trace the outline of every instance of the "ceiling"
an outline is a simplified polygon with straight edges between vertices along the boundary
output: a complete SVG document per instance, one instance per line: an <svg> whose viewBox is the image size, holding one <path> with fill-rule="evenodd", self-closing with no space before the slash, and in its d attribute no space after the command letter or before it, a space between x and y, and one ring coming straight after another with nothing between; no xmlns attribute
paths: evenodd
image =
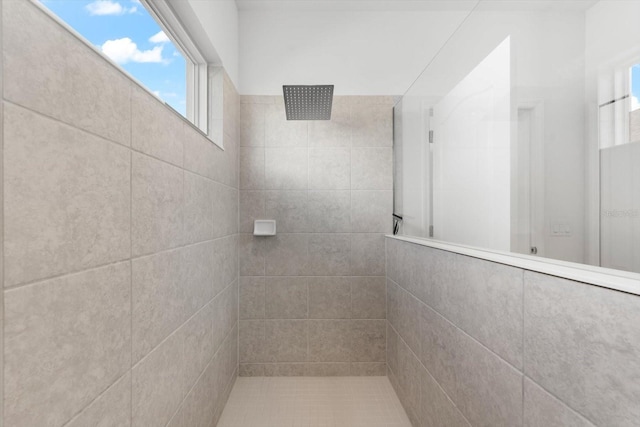
<svg viewBox="0 0 640 427"><path fill-rule="evenodd" d="M595 4L598 0L479 0L431 0L235 0L239 10L300 10L333 11L349 10L372 11L397 10L409 11L414 10L469 10L479 3L481 9L491 10L586 10Z"/></svg>

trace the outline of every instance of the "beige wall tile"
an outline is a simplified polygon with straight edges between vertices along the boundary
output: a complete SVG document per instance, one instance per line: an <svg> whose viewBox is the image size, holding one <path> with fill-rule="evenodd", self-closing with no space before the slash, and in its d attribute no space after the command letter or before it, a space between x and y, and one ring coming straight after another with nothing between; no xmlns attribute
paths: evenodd
<svg viewBox="0 0 640 427"><path fill-rule="evenodd" d="M351 154L352 158L351 167L351 190L393 190L392 173L392 148L353 148Z"/></svg>
<svg viewBox="0 0 640 427"><path fill-rule="evenodd" d="M351 206L352 228L352 232L366 232L391 233L393 221L392 222L393 191L351 191Z"/></svg>
<svg viewBox="0 0 640 427"><path fill-rule="evenodd" d="M184 176L184 232L185 244L195 243L212 239L214 235L214 221L222 219L214 218L214 203L220 203L214 197L214 183L208 179L185 171Z"/></svg>
<svg viewBox="0 0 640 427"><path fill-rule="evenodd" d="M130 256L130 154L125 148L10 104L4 104L4 158L5 164L4 223L5 287L93 267L125 259Z"/></svg>
<svg viewBox="0 0 640 427"><path fill-rule="evenodd" d="M524 384L524 427L593 427L594 425L583 417L574 411L529 379L525 377Z"/></svg>
<svg viewBox="0 0 640 427"><path fill-rule="evenodd" d="M238 311L237 307L238 303L238 291L237 281L228 287L212 301L213 313L213 322L214 326L213 333L213 344L214 352L218 350L227 336L229 332L237 322L238 315Z"/></svg>
<svg viewBox="0 0 640 427"><path fill-rule="evenodd" d="M239 231L242 233L253 233L254 227L254 221L258 219L263 219L267 218L265 211L265 191L240 190L239 195ZM277 226L279 230L281 227L281 221L277 221Z"/></svg>
<svg viewBox="0 0 640 427"><path fill-rule="evenodd" d="M265 323L265 361L276 362L302 362L306 360L308 344L308 325L306 320L267 320Z"/></svg>
<svg viewBox="0 0 640 427"><path fill-rule="evenodd" d="M316 190L348 190L351 186L351 150L348 148L309 148L309 189Z"/></svg>
<svg viewBox="0 0 640 427"><path fill-rule="evenodd" d="M135 366L132 370L132 427L141 426L164 425L169 422L185 397L186 390L184 351L185 335L180 329L171 335Z"/></svg>
<svg viewBox="0 0 640 427"><path fill-rule="evenodd" d="M239 204L238 190L231 187L213 182L213 234L214 238L226 236L238 233L238 202Z"/></svg>
<svg viewBox="0 0 640 427"><path fill-rule="evenodd" d="M87 426L106 427L110 426L125 427L130 426L131 402L131 373L127 372L101 395L89 405L79 414L64 426L71 427L83 427Z"/></svg>
<svg viewBox="0 0 640 427"><path fill-rule="evenodd" d="M427 306L422 305L421 332L422 342L421 361L472 425L511 426L522 424L522 374L493 353L461 331Z"/></svg>
<svg viewBox="0 0 640 427"><path fill-rule="evenodd" d="M347 319L351 317L351 285L349 277L311 277L308 279L309 293L309 297L308 301L309 307L309 318L314 319Z"/></svg>
<svg viewBox="0 0 640 427"><path fill-rule="evenodd" d="M294 190L276 191L270 190L264 192L265 204L265 213L262 219L272 219L276 221L277 232L287 233L308 231L308 195L307 191L298 191ZM250 231L253 232L253 223Z"/></svg>
<svg viewBox="0 0 640 427"><path fill-rule="evenodd" d="M266 275L271 276L286 276L304 275L308 269L309 251L309 244L310 236L307 234L278 234L265 240L266 264Z"/></svg>
<svg viewBox="0 0 640 427"><path fill-rule="evenodd" d="M184 406L183 404L174 415L172 419L169 422L166 427L188 427L184 422Z"/></svg>
<svg viewBox="0 0 640 427"><path fill-rule="evenodd" d="M183 166L184 150L183 146L184 134L184 121L158 99L141 88L133 87L131 94L131 113L132 117L131 140L131 147L136 150L178 166ZM162 122L162 126L156 125Z"/></svg>
<svg viewBox="0 0 640 427"><path fill-rule="evenodd" d="M265 146L265 104L248 104L242 103L240 106L240 146Z"/></svg>
<svg viewBox="0 0 640 427"><path fill-rule="evenodd" d="M262 237L256 237L251 234L241 234L238 236L239 246L239 268L241 276L250 276L265 275L265 254L267 253L265 246L270 243Z"/></svg>
<svg viewBox="0 0 640 427"><path fill-rule="evenodd" d="M186 307L186 290L183 286L182 263L182 258L180 250L174 250L132 260L131 286L132 294L132 333L133 359L134 363L146 355L177 328L187 318Z"/></svg>
<svg viewBox="0 0 640 427"><path fill-rule="evenodd" d="M212 261L214 251L216 248L216 242L209 241L181 248L179 250L181 258L181 269L180 284L184 293L184 320L191 316L216 295L216 290L213 282L222 277L223 273L220 269L215 269L216 265Z"/></svg>
<svg viewBox="0 0 640 427"><path fill-rule="evenodd" d="M204 176L219 182L225 182L225 174L228 167L226 164L232 161L229 157L228 152L222 149L197 130L193 128L190 124L184 122L184 140L183 144L184 156L184 168L199 175Z"/></svg>
<svg viewBox="0 0 640 427"><path fill-rule="evenodd" d="M245 189L260 190L265 188L265 148L261 147L240 147L239 155L240 157L240 189Z"/></svg>
<svg viewBox="0 0 640 427"><path fill-rule="evenodd" d="M386 282L384 277L352 277L350 281L351 283L351 306L353 318L372 319L386 319Z"/></svg>
<svg viewBox="0 0 640 427"><path fill-rule="evenodd" d="M322 147L326 148L331 147L340 147L351 148L351 137L352 131L350 106L345 103L339 101L339 98L335 97L331 113L331 120L326 121L322 120L309 122L309 146Z"/></svg>
<svg viewBox="0 0 640 427"><path fill-rule="evenodd" d="M352 341L352 325L350 320L309 320L309 351L308 360L312 362L348 362L352 360L352 354L353 348Z"/></svg>
<svg viewBox="0 0 640 427"><path fill-rule="evenodd" d="M264 376L302 376L306 375L306 364L300 363L276 363L272 364L264 364Z"/></svg>
<svg viewBox="0 0 640 427"><path fill-rule="evenodd" d="M213 295L216 295L223 290L238 277L238 236L228 236L223 238L217 239L212 242L213 248Z"/></svg>
<svg viewBox="0 0 640 427"><path fill-rule="evenodd" d="M402 391L400 395L404 396L401 400L410 419L417 419L419 415L420 403L420 376L422 368L417 357L403 341L399 339L398 344L398 369L397 378L399 387Z"/></svg>
<svg viewBox="0 0 640 427"><path fill-rule="evenodd" d="M471 427L467 421L435 380L422 366L420 369L420 400L419 415L422 425L426 426Z"/></svg>
<svg viewBox="0 0 640 427"><path fill-rule="evenodd" d="M206 372L199 379L187 396L184 403L184 425L192 427L211 427L215 409L213 398L212 400L213 389L215 386L210 377Z"/></svg>
<svg viewBox="0 0 640 427"><path fill-rule="evenodd" d="M213 356L216 349L218 348L214 347L213 328L220 328L219 324L214 324L214 307L212 302L209 302L182 326L184 337L184 356L185 364L184 379L187 390L193 387L199 387L196 383Z"/></svg>
<svg viewBox="0 0 640 427"><path fill-rule="evenodd" d="M244 377L265 376L264 369L264 364L239 364L239 376Z"/></svg>
<svg viewBox="0 0 640 427"><path fill-rule="evenodd" d="M328 376L351 376L351 363L305 363L304 375L307 376L317 377Z"/></svg>
<svg viewBox="0 0 640 427"><path fill-rule="evenodd" d="M303 277L267 277L265 283L265 317L268 319L304 319L308 317L308 309L307 305L308 299L308 292L307 279Z"/></svg>
<svg viewBox="0 0 640 427"><path fill-rule="evenodd" d="M265 319L265 277L241 277L240 282L239 299L240 303L239 310L240 319Z"/></svg>
<svg viewBox="0 0 640 427"><path fill-rule="evenodd" d="M391 105L379 104L359 104L351 107L352 135L352 143L353 147L391 147L393 144L393 109Z"/></svg>
<svg viewBox="0 0 640 427"><path fill-rule="evenodd" d="M4 421L7 426L34 426L51 424L62 425L87 405L128 370L131 364L130 264L125 262L10 290L5 292L4 359Z"/></svg>
<svg viewBox="0 0 640 427"><path fill-rule="evenodd" d="M130 80L103 58L28 1L11 1L4 4L3 17L4 95L5 99L90 132L125 145L130 145L131 123L130 93L132 85Z"/></svg>
<svg viewBox="0 0 640 427"><path fill-rule="evenodd" d="M384 276L385 272L385 256L384 235L382 234L351 233L350 268L350 274L358 276L367 275L372 276L377 275Z"/></svg>
<svg viewBox="0 0 640 427"><path fill-rule="evenodd" d="M398 340L400 339L398 335L388 321L387 324L387 337L386 360L389 367L393 372L399 372L398 363Z"/></svg>
<svg viewBox="0 0 640 427"><path fill-rule="evenodd" d="M308 148L295 148L265 147L264 168L264 188L270 190L302 190L308 188Z"/></svg>
<svg viewBox="0 0 640 427"><path fill-rule="evenodd" d="M306 147L308 144L307 125L308 121L290 121L286 120L286 115L284 105L280 104L269 104L264 106L265 112L265 145L272 147Z"/></svg>
<svg viewBox="0 0 640 427"><path fill-rule="evenodd" d="M374 362L375 363L351 363L351 376L386 376L387 372L387 364Z"/></svg>
<svg viewBox="0 0 640 427"><path fill-rule="evenodd" d="M352 353L352 360L356 362L386 362L386 320L351 320L351 340L353 348Z"/></svg>
<svg viewBox="0 0 640 427"><path fill-rule="evenodd" d="M349 257L350 249L350 234L324 234L318 233L309 235L308 258L308 263L307 270L309 275L332 276L330 275L341 276L349 275L350 270L350 261Z"/></svg>
<svg viewBox="0 0 640 427"><path fill-rule="evenodd" d="M265 320L241 320L239 323L239 359L241 363L245 362L254 363L260 363L265 361Z"/></svg>
<svg viewBox="0 0 640 427"><path fill-rule="evenodd" d="M633 426L640 417L640 382L629 380L640 376L640 297L532 272L525 272L525 371L526 375L597 425Z"/></svg>
<svg viewBox="0 0 640 427"><path fill-rule="evenodd" d="M326 233L333 232L351 232L351 217L350 213L351 199L350 191L314 191L308 191L308 210L307 212L308 226L306 231L313 232L322 232Z"/></svg>
<svg viewBox="0 0 640 427"><path fill-rule="evenodd" d="M132 255L138 256L176 247L182 244L184 235L183 212L184 199L183 194L183 170L138 153L132 153L132 204L131 208L132 230Z"/></svg>

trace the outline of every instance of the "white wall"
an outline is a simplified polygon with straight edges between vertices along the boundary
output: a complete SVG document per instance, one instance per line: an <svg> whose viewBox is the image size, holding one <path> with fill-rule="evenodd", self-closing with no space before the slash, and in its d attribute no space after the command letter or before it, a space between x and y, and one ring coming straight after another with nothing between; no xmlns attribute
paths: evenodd
<svg viewBox="0 0 640 427"><path fill-rule="evenodd" d="M235 0L187 0L191 10L185 10L186 15L180 13L180 17L194 34L191 34L199 44L211 43L221 62L215 65L223 66L233 83L238 87L239 83L238 39L238 12ZM176 7L181 12L186 8L180 6L180 2L176 2ZM202 39L201 35L205 35L207 40Z"/></svg>
<svg viewBox="0 0 640 427"><path fill-rule="evenodd" d="M334 84L337 95L362 95L403 94L468 12L427 10L411 11L398 10L374 11L352 10L333 11L323 10L251 10L240 10L239 18L240 38L240 89L241 94L281 95L283 84Z"/></svg>

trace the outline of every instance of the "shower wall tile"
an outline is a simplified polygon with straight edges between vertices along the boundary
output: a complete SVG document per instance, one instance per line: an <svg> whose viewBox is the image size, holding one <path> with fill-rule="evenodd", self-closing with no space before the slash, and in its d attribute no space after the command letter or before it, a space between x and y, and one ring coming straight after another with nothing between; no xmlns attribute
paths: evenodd
<svg viewBox="0 0 640 427"><path fill-rule="evenodd" d="M640 297L624 293L532 272L525 272L525 372L527 376L597 425L632 426L640 417L640 382L631 379L640 377L640 330L637 326L640 321Z"/></svg>
<svg viewBox="0 0 640 427"><path fill-rule="evenodd" d="M359 148L352 148L351 185L351 190L393 190L392 175L392 148Z"/></svg>
<svg viewBox="0 0 640 427"><path fill-rule="evenodd" d="M308 287L309 297L308 302L310 319L347 319L351 318L351 308L350 303L352 298L351 289L351 279L348 277L312 277L308 279Z"/></svg>
<svg viewBox="0 0 640 427"><path fill-rule="evenodd" d="M307 121L287 121L284 106L280 104L272 104L268 105L264 105L265 125L264 123L265 133L265 146L272 147L306 147L308 144L308 138Z"/></svg>
<svg viewBox="0 0 640 427"><path fill-rule="evenodd" d="M3 2L3 59L4 99L81 129L127 146L130 145L131 125L131 81L91 48L83 43L38 8L25 1Z"/></svg>
<svg viewBox="0 0 640 427"><path fill-rule="evenodd" d="M386 285L384 277L353 277L351 280L351 299L352 317L359 319L386 319Z"/></svg>
<svg viewBox="0 0 640 427"><path fill-rule="evenodd" d="M197 243L198 241L211 240L214 235L214 203L216 203L214 196L214 183L208 179L185 171L184 176L184 223L185 243Z"/></svg>
<svg viewBox="0 0 640 427"><path fill-rule="evenodd" d="M388 105L382 104L360 104L351 107L351 117L353 130L352 139L352 143L353 147L391 147L393 144L393 111Z"/></svg>
<svg viewBox="0 0 640 427"><path fill-rule="evenodd" d="M307 306L308 300L308 292L307 279L303 277L267 277L265 283L265 317L268 319L304 319L308 317L308 310Z"/></svg>
<svg viewBox="0 0 640 427"><path fill-rule="evenodd" d="M242 147L255 146L265 146L265 104L250 104L242 103L240 106L240 144Z"/></svg>
<svg viewBox="0 0 640 427"><path fill-rule="evenodd" d="M314 191L308 191L308 206L304 216L308 222L305 231L323 233L342 233L351 231L351 219L350 215L351 195L350 191Z"/></svg>
<svg viewBox="0 0 640 427"><path fill-rule="evenodd" d="M351 236L351 251L350 255L351 261L351 274L356 276L371 275L384 275L385 269L385 245L384 234L375 234L353 233Z"/></svg>
<svg viewBox="0 0 640 427"><path fill-rule="evenodd" d="M309 147L321 147L325 148L334 147L338 147L351 148L351 136L352 132L351 119L351 109L348 103L338 101L339 98L335 98L332 108L331 116L331 120L308 121L309 143Z"/></svg>
<svg viewBox="0 0 640 427"><path fill-rule="evenodd" d="M180 250L174 250L132 260L132 275L131 283L132 297L132 351L134 364L139 360L175 330L175 325L183 322L186 318L186 295L182 279L182 258Z"/></svg>
<svg viewBox="0 0 640 427"><path fill-rule="evenodd" d="M392 224L393 196L392 191L351 191L351 210L352 232L368 232L391 233L392 229Z"/></svg>
<svg viewBox="0 0 640 427"><path fill-rule="evenodd" d="M375 163L376 153L383 148L382 156L390 155L391 139L385 145L374 138L370 144L362 142L364 147L351 148L354 132L375 134L364 121L355 128L352 118L354 108L373 106L374 111L387 109L388 115L381 114L391 127L391 103L386 97L335 97L331 121L286 122L282 97L242 96L241 101L241 130L244 159L241 168L244 182L240 196L240 223L241 231L239 252L241 283L240 306L243 319L266 322L241 327L241 375L299 375L304 373L322 375L379 375L386 372L385 329L370 320L385 319L386 311L384 233L390 230L391 189L375 183L362 184L364 191L354 191L354 156L364 153L375 159L367 163L371 175L391 174L391 167L379 168L385 161ZM269 341L265 337L268 322L298 320L307 322L309 348L294 356L286 354L286 339L295 346L299 343L288 335L272 334ZM252 237L252 221L257 218L276 219L278 234L272 237ZM270 351L276 352L281 359L276 361ZM265 345L279 349L267 351ZM258 160L249 161L255 152ZM370 179L361 172L360 179ZM352 319L363 319L356 324ZM326 343L335 343L335 349Z"/></svg>
<svg viewBox="0 0 640 427"><path fill-rule="evenodd" d="M593 427L593 424L568 407L528 378L525 378L524 385L524 427Z"/></svg>
<svg viewBox="0 0 640 427"><path fill-rule="evenodd" d="M308 324L306 320L266 320L265 325L264 356L266 361L277 362L302 362L306 360L309 341Z"/></svg>
<svg viewBox="0 0 640 427"><path fill-rule="evenodd" d="M147 156L133 152L132 157L132 192L131 213L132 229L131 244L133 257L152 253L178 246L183 243L184 229L183 219L184 205L184 197L183 170Z"/></svg>
<svg viewBox="0 0 640 427"><path fill-rule="evenodd" d="M72 419L66 426L71 427L83 427L91 425L96 426L130 426L131 402L131 373L127 372L79 414Z"/></svg>
<svg viewBox="0 0 640 427"><path fill-rule="evenodd" d="M264 188L270 190L306 190L308 187L308 162L309 152L308 148L296 148L268 147L264 149L265 153L264 162Z"/></svg>
<svg viewBox="0 0 640 427"><path fill-rule="evenodd" d="M426 426L471 427L468 422L442 389L435 379L424 369L420 369L420 390L419 415L422 425ZM546 424L542 424L541 427Z"/></svg>
<svg viewBox="0 0 640 427"><path fill-rule="evenodd" d="M260 190L265 188L265 148L261 147L240 147L239 153L240 157L240 189Z"/></svg>
<svg viewBox="0 0 640 427"><path fill-rule="evenodd" d="M183 331L179 330L171 335L135 366L132 370L132 426L164 425L168 423L184 398L186 393L185 367L184 350L185 336Z"/></svg>
<svg viewBox="0 0 640 427"><path fill-rule="evenodd" d="M4 425L19 426L31 426L52 424L62 425L91 402L129 370L131 363L131 313L130 308L131 288L130 265L128 261L5 291L4 348Z"/></svg>
<svg viewBox="0 0 640 427"><path fill-rule="evenodd" d="M265 245L266 259L266 276L300 276L307 275L309 258L309 245L310 235L306 234L298 234L284 233L271 237L262 239Z"/></svg>
<svg viewBox="0 0 640 427"><path fill-rule="evenodd" d="M265 350L265 320L239 320L239 358L241 363L260 363L266 361Z"/></svg>
<svg viewBox="0 0 640 427"><path fill-rule="evenodd" d="M398 347L397 361L398 369L397 378L399 389L401 390L400 394L403 398L401 400L410 419L413 420L418 419L420 407L420 390L421 384L420 380L421 366L417 356L403 340L398 340Z"/></svg>
<svg viewBox="0 0 640 427"><path fill-rule="evenodd" d="M240 319L265 319L265 277L261 276L255 277L249 276L251 277L240 277L240 283L239 296L240 304L239 308L240 314Z"/></svg>
<svg viewBox="0 0 640 427"><path fill-rule="evenodd" d="M130 182L131 167L129 149L11 104L4 103L4 230L5 286L11 286L94 267L126 259L130 256Z"/></svg>
<svg viewBox="0 0 640 427"><path fill-rule="evenodd" d="M427 306L422 305L420 326L422 342L420 358L424 366L433 376L472 425L513 426L522 424L522 373L518 371L457 328Z"/></svg>
<svg viewBox="0 0 640 427"><path fill-rule="evenodd" d="M307 230L308 226L307 209L308 211L308 195L307 191L286 190L288 191L264 191L265 209L264 218L276 220L277 231L286 233L303 232ZM252 228L250 232L254 232Z"/></svg>
<svg viewBox="0 0 640 427"><path fill-rule="evenodd" d="M239 193L239 210L240 214L239 223L239 232L244 233L253 233L254 225L254 220L268 218L265 212L265 192L261 191L241 190ZM278 228L281 229L281 221L277 221Z"/></svg>
<svg viewBox="0 0 640 427"><path fill-rule="evenodd" d="M351 186L350 184L351 150L348 148L309 148L309 189L314 190L349 190Z"/></svg>
<svg viewBox="0 0 640 427"><path fill-rule="evenodd" d="M178 166L183 166L184 154L183 144L184 126L183 119L178 116L156 98L141 88L133 88L131 95L131 113L132 117L131 136L131 147L136 150ZM159 121L164 124L161 128L155 124Z"/></svg>
<svg viewBox="0 0 640 427"><path fill-rule="evenodd" d="M6 263L4 300L3 403L0 425L24 426L151 425L215 425L238 371L239 180L240 98L223 70L223 108L217 112L224 128L216 142L225 146L223 150L47 14L33 1L2 2L2 25L3 97L1 105L5 195L3 202L5 239L2 247ZM252 174L248 184L264 188L264 152Z"/></svg>
<svg viewBox="0 0 640 427"><path fill-rule="evenodd" d="M352 345L351 320L309 320L309 352L308 357L309 361L318 362L340 362L352 360L353 350Z"/></svg>

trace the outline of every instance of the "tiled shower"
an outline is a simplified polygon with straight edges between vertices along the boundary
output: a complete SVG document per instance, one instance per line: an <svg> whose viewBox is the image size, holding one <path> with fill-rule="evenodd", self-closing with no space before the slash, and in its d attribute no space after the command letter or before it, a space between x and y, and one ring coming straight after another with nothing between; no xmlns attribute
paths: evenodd
<svg viewBox="0 0 640 427"><path fill-rule="evenodd" d="M635 295L446 250L426 247L410 239L392 236L393 192L393 108L398 96L334 96L331 121L286 121L282 96L241 95L225 71L218 96L223 98L218 145L29 0L3 0L0 61L2 174L2 262L0 427L160 426L185 427L287 425L497 427L640 426L640 309ZM253 236L256 219L274 219L278 227L276 236Z"/></svg>

